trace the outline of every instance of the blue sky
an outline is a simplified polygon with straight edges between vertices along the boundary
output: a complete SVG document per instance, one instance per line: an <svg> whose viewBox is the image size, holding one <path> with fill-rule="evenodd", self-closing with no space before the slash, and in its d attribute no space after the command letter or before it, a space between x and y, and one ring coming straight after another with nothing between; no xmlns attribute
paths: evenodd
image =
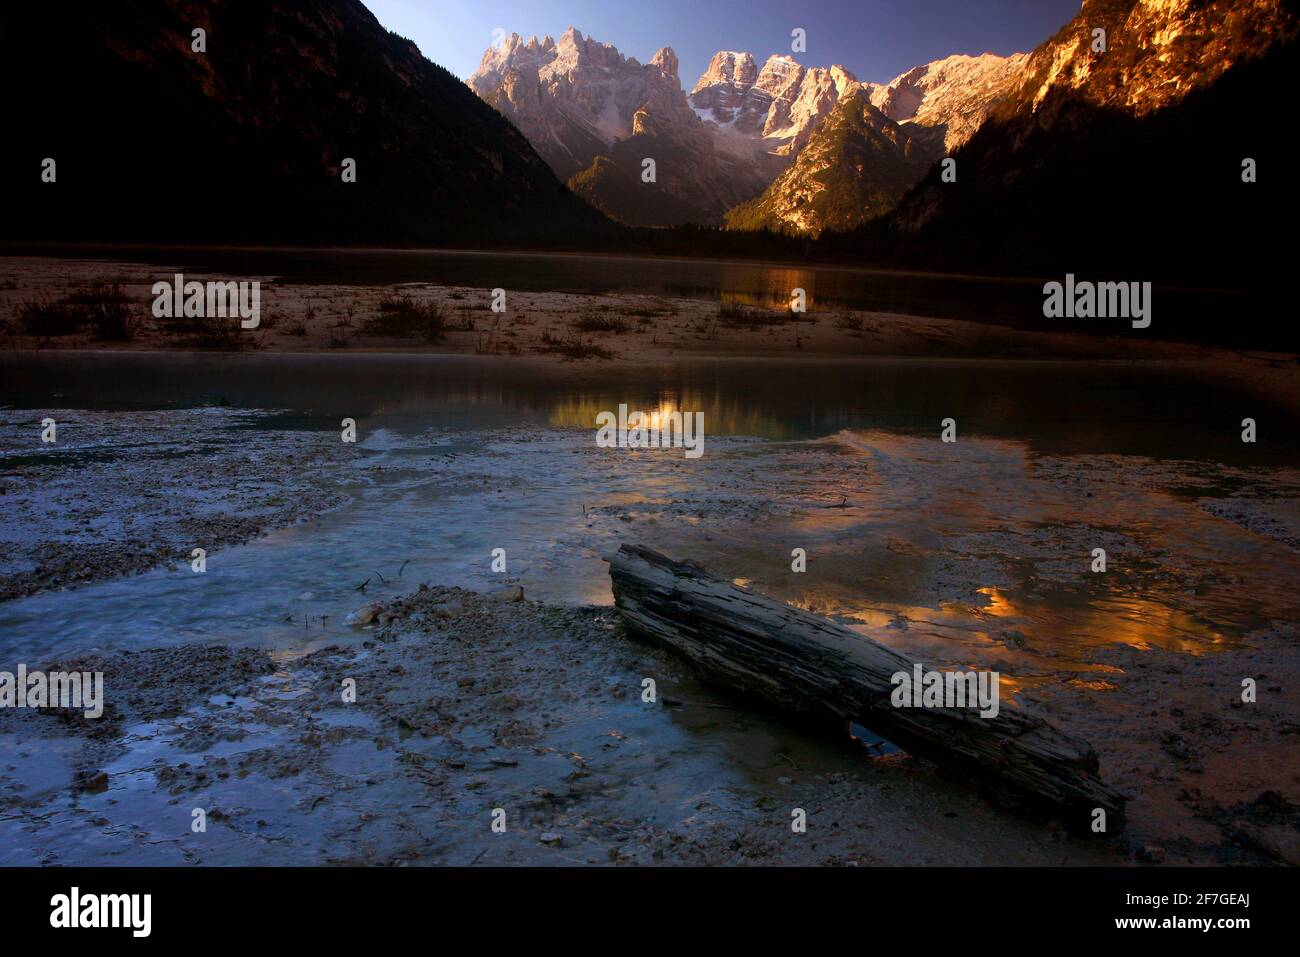
<svg viewBox="0 0 1300 957"><path fill-rule="evenodd" d="M762 62L770 53L790 53L790 32L798 26L807 31L808 53L793 55L804 65L844 64L863 81L884 82L913 66L956 53L1010 53L1030 50L1067 22L1081 7L1077 0L740 0L363 0L383 25L416 42L425 56L465 79L475 70L497 27L511 33L559 36L569 25L646 63L661 46L672 46L680 58L683 83L689 90L716 50L750 51Z"/></svg>

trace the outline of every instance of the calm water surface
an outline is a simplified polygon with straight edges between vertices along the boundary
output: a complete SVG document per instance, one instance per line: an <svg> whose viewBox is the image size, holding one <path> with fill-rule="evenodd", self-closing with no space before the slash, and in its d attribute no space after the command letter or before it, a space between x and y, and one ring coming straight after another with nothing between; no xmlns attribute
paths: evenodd
<svg viewBox="0 0 1300 957"><path fill-rule="evenodd" d="M1212 493L1224 469L1295 470L1294 420L1248 393L1158 367L1093 364L932 361L722 361L625 368L430 356L236 356L12 354L0 358L0 401L33 429L44 409L136 410L203 407L263 410L258 417L231 416L255 454L275 455L276 436L290 430L337 430L342 416L355 417L369 458L336 474L350 504L220 555L220 574L158 571L0 604L0 659L82 647L153 646L191 640L246 642L289 653L358 637L342 621L362 600L355 586L371 578L367 599L408 591L421 580L484 589L502 584L489 568L491 548L508 547L511 575L535 598L563 602L609 602L608 576L600 556L629 539L698 558L725 574L860 625L866 632L923 654L952 644L996 642L1010 628L1088 659L1086 648L1114 640L1207 650L1295 605L1296 554L1212 516L1147 477L1165 460L1210 477L1194 494ZM596 452L592 436L596 412L621 404L704 411L707 454L695 462L662 453ZM1061 561L1061 551L1105 539L1122 552L1137 534L1171 566L1196 565L1207 586L1189 590L1145 557L1142 575L1117 575L1109 591L1044 582L1036 563ZM787 573L791 541L814 551L819 561L796 584ZM1242 447L1237 429L1245 410L1267 425L1258 447ZM1076 526L1093 529L1078 541L1042 543L1035 537ZM935 439L945 416L959 422L959 443L945 447ZM34 454L14 452L4 467L30 465ZM175 469L202 468L201 448ZM1068 472L1073 462L1088 462L1090 479ZM1062 475L1045 478L1036 471L1046 461Z"/></svg>

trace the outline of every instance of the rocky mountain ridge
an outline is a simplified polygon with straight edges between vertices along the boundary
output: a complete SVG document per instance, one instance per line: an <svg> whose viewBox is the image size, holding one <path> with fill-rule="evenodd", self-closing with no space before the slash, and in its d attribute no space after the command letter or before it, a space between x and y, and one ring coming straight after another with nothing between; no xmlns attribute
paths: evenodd
<svg viewBox="0 0 1300 957"><path fill-rule="evenodd" d="M1023 53L1005 57L985 53L977 57L957 55L919 66L900 75L888 84L871 89L871 103L893 120L942 133L943 149L950 153L967 141L1008 93L1019 77L1030 57Z"/></svg>
<svg viewBox="0 0 1300 957"><path fill-rule="evenodd" d="M936 144L963 142L986 116L1022 64L1024 57L953 57L909 71L887 86L863 83L844 66L805 67L788 54L773 54L762 65L748 52L720 51L686 95L680 83L678 58L669 46L660 50L648 65L622 55L614 46L592 40L571 26L559 39L510 36L497 48L487 50L468 85L515 123L569 187L614 218L638 225L665 225L689 221L719 225L729 210L767 190L795 161L821 123L845 98L861 93L875 101L885 117L903 124L919 144L914 153L936 154ZM655 159L655 180L647 183L642 175L645 159ZM896 168L882 173L882 181L895 182ZM808 188L819 180L800 177Z"/></svg>
<svg viewBox="0 0 1300 957"><path fill-rule="evenodd" d="M792 164L760 196L728 212L727 224L730 229L760 229L817 235L828 229L844 231L890 211L937 157L934 138L915 138L870 102L870 91L861 87L850 92L813 130L809 139Z"/></svg>
<svg viewBox="0 0 1300 957"><path fill-rule="evenodd" d="M623 55L613 46L590 39L571 26L558 40L508 36L499 48L486 50L478 69L468 81L470 88L513 121L560 177L600 208L623 221L639 225L664 225L674 221L719 222L725 211L764 188L759 172L732 154L716 149L712 133L692 110L678 78L678 60L671 48L662 48L647 65ZM646 169L646 160L653 160L652 176Z"/></svg>
<svg viewBox="0 0 1300 957"><path fill-rule="evenodd" d="M1289 222L1296 213L1296 193L1285 176L1248 173L1288 167L1290 132L1265 94L1293 83L1300 51L1300 16L1287 0L1085 0L1078 15L1031 54L1008 95L956 156L957 182L944 184L933 169L874 236L864 237L870 247L910 261L1047 272L1113 269L1117 262L1140 278L1176 277L1239 286L1281 281L1290 267L1266 265L1285 256L1286 245L1266 240L1270 223Z"/></svg>

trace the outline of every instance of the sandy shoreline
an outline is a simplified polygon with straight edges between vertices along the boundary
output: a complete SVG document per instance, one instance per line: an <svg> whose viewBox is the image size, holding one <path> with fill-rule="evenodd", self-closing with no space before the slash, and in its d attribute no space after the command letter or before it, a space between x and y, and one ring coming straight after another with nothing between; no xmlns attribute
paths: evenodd
<svg viewBox="0 0 1300 957"><path fill-rule="evenodd" d="M964 359L1076 360L1165 363L1260 390L1293 410L1300 410L1300 359L1294 354L1250 352L1149 339L1123 330L1112 336L1085 335L1078 327L1057 332L1028 331L976 322L813 306L805 313L778 312L742 303L723 304L699 299L615 293L592 295L506 290L506 313L493 313L491 289L418 283L381 285L280 283L272 277L188 274L188 280L260 280L262 324L255 330L226 329L219 335L150 315L153 282L172 279L175 270L138 263L34 257L0 258L0 348L113 351L257 350L271 353L398 352L499 357L504 361L527 357L563 364L650 364L686 358L914 357ZM105 341L88 328L67 335L39 336L25 329L22 309L32 303L58 304L71 294L91 299L117 289L134 328L129 341ZM427 336L417 316L403 335L392 335L392 304L419 310L432 308L438 316L436 334Z"/></svg>

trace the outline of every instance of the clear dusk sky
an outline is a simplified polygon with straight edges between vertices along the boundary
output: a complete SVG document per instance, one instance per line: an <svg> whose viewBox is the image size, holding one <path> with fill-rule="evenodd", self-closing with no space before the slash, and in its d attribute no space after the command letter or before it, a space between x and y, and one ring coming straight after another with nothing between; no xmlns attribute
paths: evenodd
<svg viewBox="0 0 1300 957"><path fill-rule="evenodd" d="M425 56L464 79L474 72L496 28L529 36L560 35L570 24L597 40L613 44L624 54L646 63L660 47L671 46L680 57L682 84L689 90L717 50L751 51L760 62L773 53L790 53L790 32L798 26L807 31L807 52L794 57L807 66L844 65L864 81L885 82L912 66L957 53L1012 53L1030 50L1066 23L1081 8L1078 0L732 0L363 0L384 26L414 41Z"/></svg>

